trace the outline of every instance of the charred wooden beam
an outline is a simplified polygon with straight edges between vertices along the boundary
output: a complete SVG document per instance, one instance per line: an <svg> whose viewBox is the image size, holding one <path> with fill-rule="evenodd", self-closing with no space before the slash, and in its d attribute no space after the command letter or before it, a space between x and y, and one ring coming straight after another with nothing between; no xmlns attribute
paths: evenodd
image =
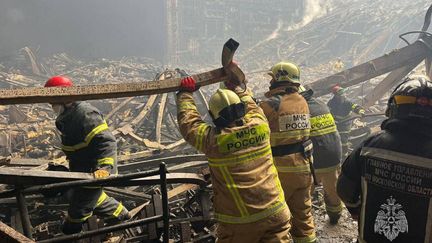
<svg viewBox="0 0 432 243"><path fill-rule="evenodd" d="M54 183L70 181L88 179L94 179L93 175L90 173L70 172L50 171L24 170L15 169L7 168L0 168L0 183L3 184L26 185L36 185Z"/></svg>
<svg viewBox="0 0 432 243"><path fill-rule="evenodd" d="M42 103L49 103L70 102L80 100L89 100L114 98L149 95L178 91L180 86L181 78L173 78L159 81L146 81L130 83L89 85L83 86L61 87L53 87L49 88L39 87L15 89L4 89L0 90L0 105L19 104ZM222 63L224 67L199 74L191 75L196 81L198 86L204 86L224 81L233 78L241 79L245 75L237 66L233 67L226 67L233 58L235 52L239 45L239 43L230 38L224 45L222 53ZM229 77L226 72L225 68L234 74Z"/></svg>
<svg viewBox="0 0 432 243"><path fill-rule="evenodd" d="M145 81L132 83L110 84L88 85L83 86L61 87L53 87L49 88L39 87L15 89L4 89L0 90L0 105L20 104L41 103L49 103L70 102L80 100L90 100L127 97L158 94L179 91L181 78L174 78L161 81ZM192 75L197 82L197 85L204 86L228 80L228 77L223 68L221 68L198 74Z"/></svg>

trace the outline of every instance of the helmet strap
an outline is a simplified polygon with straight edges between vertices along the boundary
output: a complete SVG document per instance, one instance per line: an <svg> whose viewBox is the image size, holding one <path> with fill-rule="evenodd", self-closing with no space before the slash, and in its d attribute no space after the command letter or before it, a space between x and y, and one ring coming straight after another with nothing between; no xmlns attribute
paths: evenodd
<svg viewBox="0 0 432 243"><path fill-rule="evenodd" d="M243 125L243 123L240 119L245 116L245 112L246 108L245 104L242 102L243 103L233 104L228 106L223 109L219 112L219 117L216 119L214 119L214 115L210 112L209 112L213 120L213 123L218 127L227 127L234 122L235 122L237 126Z"/></svg>
<svg viewBox="0 0 432 243"><path fill-rule="evenodd" d="M271 90L278 88L285 87L296 88L298 91L298 86L299 88L300 84L294 83L287 81L278 81L280 82L275 82L271 83L271 84L269 88Z"/></svg>

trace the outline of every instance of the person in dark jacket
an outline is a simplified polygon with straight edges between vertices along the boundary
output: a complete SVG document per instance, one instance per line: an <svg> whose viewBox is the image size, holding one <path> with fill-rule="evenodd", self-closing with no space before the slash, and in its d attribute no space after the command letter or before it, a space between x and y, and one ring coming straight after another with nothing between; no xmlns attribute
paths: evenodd
<svg viewBox="0 0 432 243"><path fill-rule="evenodd" d="M111 174L117 174L117 148L116 139L109 130L108 126L102 115L96 108L85 102L74 102L72 103L66 103L52 104L53 110L58 116L56 120L56 126L61 133L62 149L66 156L69 162L69 171L76 172L94 173L95 178L101 178L109 176ZM68 213L62 229L64 234L71 234L80 232L85 221L95 213L99 215L119 220L124 220L130 217L128 211L122 204L106 194L101 187L81 187L72 189L68 191L69 206ZM67 87L73 85L72 81L68 78L60 76L56 76L51 78L46 82L45 87Z"/></svg>
<svg viewBox="0 0 432 243"><path fill-rule="evenodd" d="M346 98L344 94L345 90L341 87L339 85L335 85L332 89L332 93L334 94L333 98L329 100L327 104L330 109L330 111L334 118L341 138L343 156L345 157L350 150L351 144L349 141L349 135L351 131L352 120L346 121L347 118L351 117L352 113L353 112L361 115L365 115L365 110L360 106L352 102Z"/></svg>
<svg viewBox="0 0 432 243"><path fill-rule="evenodd" d="M324 199L326 206L326 210L331 224L337 224L342 212L343 205L339 197L336 192L336 184L340 169L340 165L342 158L341 140L333 117L326 104L318 100L313 97L313 90L307 87L301 85L299 89L302 95L306 100L308 104L310 112L310 118L311 128L310 137L313 143L313 151L314 165L316 178L318 183L322 183L324 191Z"/></svg>
<svg viewBox="0 0 432 243"><path fill-rule="evenodd" d="M368 138L363 144L354 150L343 164L337 187L338 194L344 202L353 218L359 220L359 241L368 243L403 242L417 243L432 242L432 121L432 83L426 78L418 77L413 79L408 78L395 89L389 99L386 114L388 119L383 122L381 132Z"/></svg>

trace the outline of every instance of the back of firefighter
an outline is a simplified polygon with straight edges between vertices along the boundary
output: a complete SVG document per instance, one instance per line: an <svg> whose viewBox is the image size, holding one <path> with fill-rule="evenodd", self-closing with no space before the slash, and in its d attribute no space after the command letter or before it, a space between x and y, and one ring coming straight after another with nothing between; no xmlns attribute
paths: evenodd
<svg viewBox="0 0 432 243"><path fill-rule="evenodd" d="M368 138L363 144L352 152L343 165L337 188L339 194L353 217L359 220L359 241L370 243L400 242L421 243L432 242L432 83L426 78L408 78L397 87L390 96L386 113L388 119L383 122L381 132Z"/></svg>
<svg viewBox="0 0 432 243"><path fill-rule="evenodd" d="M322 183L324 190L324 199L326 206L326 210L331 224L337 224L343 208L341 201L336 192L336 184L340 168L342 154L341 141L334 119L329 110L326 104L313 97L313 90L300 85L301 95L305 98L309 106L311 127L310 137L313 143L313 158L316 178L320 184Z"/></svg>
<svg viewBox="0 0 432 243"><path fill-rule="evenodd" d="M85 102L75 102L73 103L60 103L52 104L53 110L58 116L56 120L56 126L61 133L62 149L66 156L69 162L69 171L76 172L94 173L95 178L101 178L117 173L117 146L115 138L109 130L108 126L100 112L96 108ZM120 203L113 198L108 196L101 187L82 187L71 189L68 193L69 204L68 215L65 221L62 229L65 234L71 234L80 232L85 221L95 213L102 216L118 220L124 220L129 218L128 210ZM56 76L50 79L46 82L45 87L67 87L73 85L72 81L66 77Z"/></svg>
<svg viewBox="0 0 432 243"><path fill-rule="evenodd" d="M209 102L209 112L213 120L214 126L203 121L198 111L194 101L192 92L196 90L195 81L191 76L182 80L182 91L178 93L177 98L178 120L180 131L186 141L208 157L212 178L212 183L214 194L214 201L215 217L218 222L217 237L217 242L290 242L289 227L290 215L272 158L270 143L270 132L267 121L262 111L252 98L251 93L240 88L230 83L225 84L233 90L226 89L218 89L212 96Z"/></svg>
<svg viewBox="0 0 432 243"><path fill-rule="evenodd" d="M287 204L293 216L291 234L295 242L315 242L316 238L312 213L311 191L312 183L311 167L312 159L312 143L309 138L310 132L310 115L308 105L305 99L299 94L298 90L300 83L300 70L296 65L288 62L282 62L273 66L270 73L272 77L270 84L270 91L265 94L268 99L260 103L260 105L264 112L268 120L271 131L271 145L275 163L284 191Z"/></svg>
<svg viewBox="0 0 432 243"><path fill-rule="evenodd" d="M330 111L334 118L341 138L342 148L343 157L345 157L350 150L351 146L349 139L349 135L351 131L352 124L352 120L346 121L346 119L350 118L353 112L361 115L365 115L365 110L360 106L352 102L346 98L344 94L345 90L338 85L336 85L332 88L332 92L334 95L327 104L330 109Z"/></svg>

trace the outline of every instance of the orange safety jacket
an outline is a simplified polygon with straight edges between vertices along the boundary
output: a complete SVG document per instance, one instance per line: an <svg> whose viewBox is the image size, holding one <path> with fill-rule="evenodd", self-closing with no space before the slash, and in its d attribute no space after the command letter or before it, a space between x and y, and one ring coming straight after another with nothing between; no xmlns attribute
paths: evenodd
<svg viewBox="0 0 432 243"><path fill-rule="evenodd" d="M262 111L251 97L250 91L242 92L237 90L237 94L246 105L246 114L243 120L243 125L234 127L220 128L215 127L203 121L198 111L191 92L180 92L177 96L178 121L180 130L185 140L201 152L205 153L208 159L211 172L214 197L215 218L220 222L236 224L250 223L264 219L281 211L287 207L276 169L273 163L270 141L270 130L266 119Z"/></svg>

